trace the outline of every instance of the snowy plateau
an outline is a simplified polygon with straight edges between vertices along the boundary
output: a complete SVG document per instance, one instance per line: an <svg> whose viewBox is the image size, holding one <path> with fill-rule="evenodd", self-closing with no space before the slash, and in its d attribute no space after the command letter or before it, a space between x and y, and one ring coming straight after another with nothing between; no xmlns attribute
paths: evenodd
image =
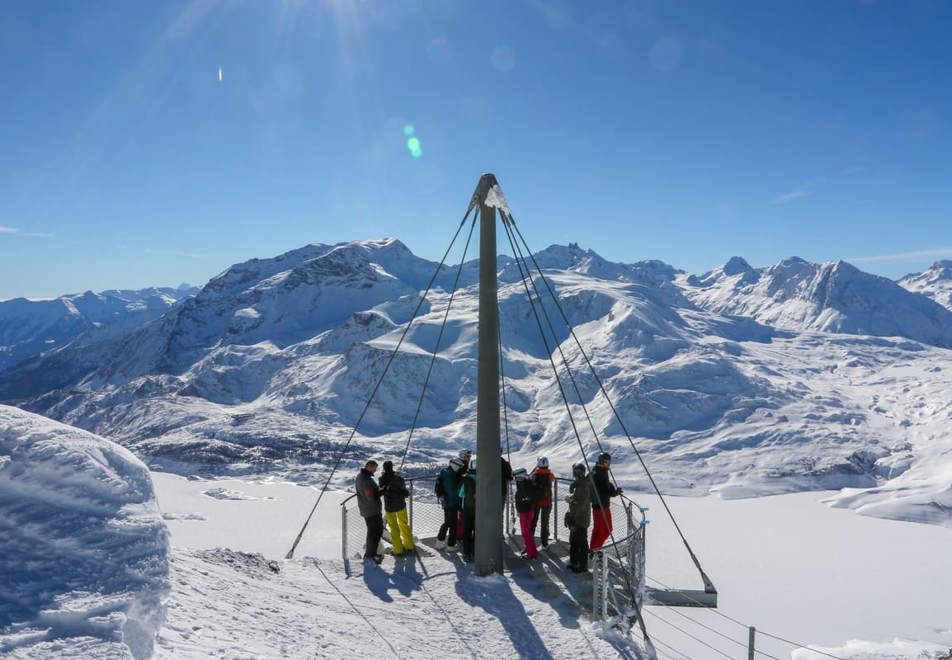
<svg viewBox="0 0 952 660"><path fill-rule="evenodd" d="M340 536L338 498L324 503L303 561L277 561L300 522L348 436L438 264L415 256L399 240L383 239L304 247L276 257L243 262L152 312L59 338L50 350L36 350L39 332L12 331L44 320L0 322L6 355L22 349L19 359L0 362L0 400L15 407L0 407L0 652L19 657L148 657L348 657L381 651L404 657L560 657L638 655L638 651L579 621L566 596L545 595L530 581L456 580L459 567L437 556L430 559L434 574L452 574L429 582L397 564L345 581L328 528ZM765 515L756 524L780 542L770 552L849 532L834 558L842 565L871 560L843 589L842 615L849 619L851 593L859 612L893 608L907 612L838 636L834 621L808 626L809 611L779 610L773 630L792 630L841 658L939 657L952 643L952 606L933 590L951 588L941 559L952 550L952 401L952 272L947 261L896 282L863 272L845 262L814 264L794 258L757 270L737 257L709 273L692 275L660 262L613 263L572 243L534 254L663 492L675 498L711 555L722 551L720 590L760 588L763 599L782 598L788 582L812 593L838 589L801 572L779 575L753 570L770 560L743 554L750 535L742 526L725 542L722 529L763 505L800 526L771 529ZM363 459L401 456L457 273L460 277L407 459L407 473L430 473L461 447L474 447L478 263L443 266L360 427L333 487L345 491ZM514 465L528 467L543 453L563 475L581 455L514 258L499 256L497 266L509 444ZM573 414L584 420L583 403L598 434L614 455L613 471L625 489L648 502L646 476L553 303L542 296L559 345L578 380L568 393ZM95 571L97 548L106 548L113 571ZM580 430L586 456L598 453L587 424ZM805 650L776 649L798 660L824 657ZM800 560L815 567L830 556L803 551ZM488 631L480 645L458 622ZM256 534L242 515L273 524ZM768 611L755 599L731 611ZM165 520L155 518L154 480ZM679 648L690 648L690 640L669 631ZM860 595L864 577L880 587ZM688 657L715 657L700 647ZM374 639L374 622L387 628Z"/></svg>

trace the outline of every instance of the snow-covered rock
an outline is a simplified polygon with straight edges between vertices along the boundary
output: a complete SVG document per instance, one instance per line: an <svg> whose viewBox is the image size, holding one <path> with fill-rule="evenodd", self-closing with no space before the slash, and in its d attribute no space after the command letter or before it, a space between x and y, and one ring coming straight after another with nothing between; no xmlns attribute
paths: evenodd
<svg viewBox="0 0 952 660"><path fill-rule="evenodd" d="M13 408L0 405L0 653L6 657L150 657L156 632L164 619L163 601L168 589L168 534L158 510L148 469L126 449L95 435Z"/></svg>
<svg viewBox="0 0 952 660"><path fill-rule="evenodd" d="M924 296L913 294L889 279L866 273L843 261L812 264L794 256L768 268L753 269L742 259L734 257L724 266L699 277L683 275L678 279L686 295L699 306L718 313L746 316L775 327L799 331L805 330L891 337L899 336L946 348L952 347L952 312Z"/></svg>
<svg viewBox="0 0 952 660"><path fill-rule="evenodd" d="M905 276L898 281L900 285L910 291L926 295L952 311L952 261L948 260L936 261L929 269L919 273L913 273Z"/></svg>

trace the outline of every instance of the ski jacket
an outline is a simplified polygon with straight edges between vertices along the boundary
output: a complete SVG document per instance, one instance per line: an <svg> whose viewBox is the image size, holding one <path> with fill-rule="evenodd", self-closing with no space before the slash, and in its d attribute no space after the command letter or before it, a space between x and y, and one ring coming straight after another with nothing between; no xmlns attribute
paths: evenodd
<svg viewBox="0 0 952 660"><path fill-rule="evenodd" d="M516 481L516 487L515 504L517 512L522 513L530 512L534 510L537 497L537 488L531 479L527 478Z"/></svg>
<svg viewBox="0 0 952 660"><path fill-rule="evenodd" d="M556 477L548 468L536 467L530 474L530 479L534 480L537 490L537 498L535 504L540 507L552 505L552 485Z"/></svg>
<svg viewBox="0 0 952 660"><path fill-rule="evenodd" d="M586 529L591 525L592 506L591 483L588 477L577 478L569 487L570 494L569 503L569 517L572 523L571 526Z"/></svg>
<svg viewBox="0 0 952 660"><path fill-rule="evenodd" d="M459 496L462 510L475 512L476 504L476 474L472 473L468 473L462 477L459 492Z"/></svg>
<svg viewBox="0 0 952 660"><path fill-rule="evenodd" d="M598 510L610 507L610 498L618 495L618 491L610 481L608 468L596 465L593 470L591 475L592 489L592 508Z"/></svg>
<svg viewBox="0 0 952 660"><path fill-rule="evenodd" d="M505 458L501 458L501 481L502 499L504 503L507 499L509 487L509 483L513 481L513 475L511 465Z"/></svg>
<svg viewBox="0 0 952 660"><path fill-rule="evenodd" d="M380 488L383 494L385 511L390 512L397 512L406 508L407 503L406 499L409 495L409 491L406 487L406 483L402 476L394 472L385 472L379 479Z"/></svg>
<svg viewBox="0 0 952 660"><path fill-rule="evenodd" d="M459 497L459 477L454 470L447 465L440 473L438 478L442 486L443 494L443 507L446 508L458 509L460 504Z"/></svg>
<svg viewBox="0 0 952 660"><path fill-rule="evenodd" d="M357 497L359 511L362 517L369 517L382 515L381 498L381 493L379 488L371 473L363 467L358 474L355 481L355 489Z"/></svg>

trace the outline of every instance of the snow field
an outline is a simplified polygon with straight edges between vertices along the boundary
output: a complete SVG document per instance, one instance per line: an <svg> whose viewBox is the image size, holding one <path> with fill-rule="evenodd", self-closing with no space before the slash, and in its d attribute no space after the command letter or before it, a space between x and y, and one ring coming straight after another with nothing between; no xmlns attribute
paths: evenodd
<svg viewBox="0 0 952 660"><path fill-rule="evenodd" d="M947 558L952 555L952 534L945 528L854 515L852 511L830 508L818 501L831 493L804 493L736 500L676 497L667 498L691 544L719 591L720 612L646 607L649 633L692 658L722 657L669 625L674 624L736 658L741 648L702 628L702 623L746 644L747 629L722 617L722 613L749 625L851 660L891 658L936 658L941 644L952 646L952 609L946 604L952 585ZM264 581L253 588L278 600L266 606L279 611L257 616L279 618L284 603L291 602L308 623L316 604L281 597L287 576L306 585L307 599L335 612L321 638L330 644L325 652L314 646L316 622L288 635L302 644L288 649L287 657L336 657L350 630L367 630L367 624L326 581L328 577L354 604L372 606L374 625L393 619L397 637L403 630L428 651L469 657L460 642L439 621L474 621L471 582L481 583L456 566L454 556L423 558L431 579L422 580L427 590L411 585L422 573L388 557L381 568L351 563L356 575L347 577L339 558L340 524L338 504L348 493L328 491L303 539L293 563L281 560L314 500L316 491L275 480L253 483L233 479L209 482L156 473L155 482L163 507L174 506L179 518L168 521L175 550L169 623L163 631L159 653L199 653L213 643L264 649L254 658L281 654L266 632L249 623L247 633L223 614L202 625L201 635L187 629L207 598L226 603L232 598L245 603L248 597L223 585L211 589L190 586L193 577L177 575L180 565L192 575L222 564L219 546L262 554L251 562L280 566L280 576L268 570L255 573ZM597 636L590 623L571 602L580 595L561 590L560 579L513 573L505 582L510 592L502 591L507 607L481 611L507 620L478 619L487 656L497 653L504 657L593 657L592 651L574 647L573 635ZM700 579L657 499L635 492L632 497L649 509L647 572L650 584L700 589ZM431 612L430 594L436 594L448 617L433 615L423 625L442 646L428 646L405 611ZM792 645L758 635L756 648L779 658L813 659ZM530 656L512 635L530 636L530 623L545 642L547 655ZM219 500L205 494L213 485L257 499ZM369 631L354 646L353 656L384 643ZM397 646L402 657L416 657L412 648ZM682 657L659 646L663 657ZM464 586L456 587L457 574L464 575ZM612 647L604 657L614 657L620 650ZM315 566L308 555L322 557Z"/></svg>

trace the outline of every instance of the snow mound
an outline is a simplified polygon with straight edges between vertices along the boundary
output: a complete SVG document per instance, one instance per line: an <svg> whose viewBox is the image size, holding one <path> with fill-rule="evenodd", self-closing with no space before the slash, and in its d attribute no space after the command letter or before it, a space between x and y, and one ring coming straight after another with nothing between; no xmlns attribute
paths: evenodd
<svg viewBox="0 0 952 660"><path fill-rule="evenodd" d="M790 656L792 660L822 660L832 656L850 660L889 660L904 659L937 660L948 656L946 647L935 644L906 640L897 638L887 643L858 640L851 640L841 647L837 648L816 647L817 650L803 648L794 650Z"/></svg>
<svg viewBox="0 0 952 660"><path fill-rule="evenodd" d="M148 469L126 449L95 435L7 406L0 406L0 654L16 657L150 657L158 629L164 618L163 602L168 590L169 550L167 529L159 514Z"/></svg>

